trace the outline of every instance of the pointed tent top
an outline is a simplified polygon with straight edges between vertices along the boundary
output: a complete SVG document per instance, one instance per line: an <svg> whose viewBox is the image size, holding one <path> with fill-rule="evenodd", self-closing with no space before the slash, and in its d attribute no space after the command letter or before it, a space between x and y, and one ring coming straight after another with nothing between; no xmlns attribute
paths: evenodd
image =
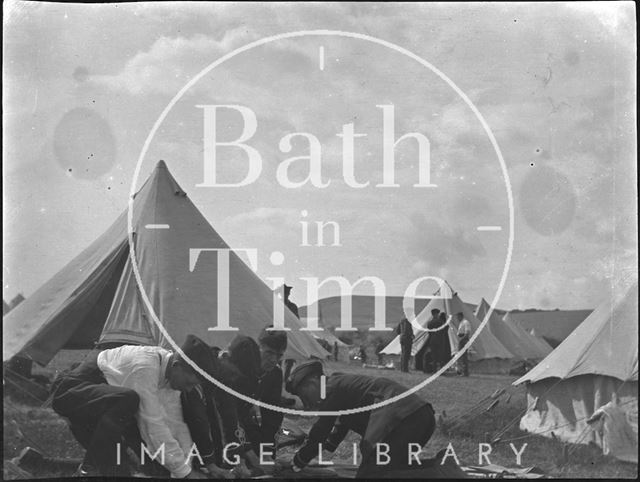
<svg viewBox="0 0 640 482"><path fill-rule="evenodd" d="M120 343L171 346L160 327L180 346L188 333L197 335L210 345L223 346L231 341L237 333L218 325L218 317L227 317L231 325L247 336L257 337L264 326L272 322L274 313L273 293L263 280L231 249L228 258L228 293L226 309L218 309L218 259L211 253L202 253L197 260L197 268L193 265L191 248L197 247L209 250L228 250L229 246L181 189L164 162L160 161L136 195L133 205L132 227L136 233L137 278L134 272L129 254L127 209L102 235L3 319L3 362L20 352L44 365L62 348L91 348L97 339L100 343ZM328 355L290 310L284 309L284 325L289 327L287 357L300 360L314 356L323 359ZM160 321L158 326L149 314L149 306L140 295L139 286L143 286L149 302ZM162 229L147 228L154 225L168 225Z"/></svg>
<svg viewBox="0 0 640 482"><path fill-rule="evenodd" d="M631 282L627 280L615 283L612 287L615 291L612 297L606 300L595 310L549 355L528 373L514 383L516 385L526 382L535 382L548 378L558 378L565 379L581 375L604 375L624 380L638 380L638 283L637 278Z"/></svg>
<svg viewBox="0 0 640 482"><path fill-rule="evenodd" d="M167 179L169 184L175 195L183 196L187 196L186 192L181 187L175 179L164 160L159 160L154 169L149 176L134 195L133 198L137 198L143 191L147 185L151 186L164 181L160 179Z"/></svg>
<svg viewBox="0 0 640 482"><path fill-rule="evenodd" d="M481 322L484 318L484 317L489 310L490 306L487 301L483 298L481 298L481 300L476 309L475 314Z"/></svg>

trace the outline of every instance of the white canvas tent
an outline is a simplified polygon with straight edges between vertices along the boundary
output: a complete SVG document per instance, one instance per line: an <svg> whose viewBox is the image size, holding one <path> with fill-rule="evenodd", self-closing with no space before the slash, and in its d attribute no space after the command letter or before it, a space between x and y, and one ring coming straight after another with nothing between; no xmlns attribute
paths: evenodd
<svg viewBox="0 0 640 482"><path fill-rule="evenodd" d="M544 346L542 340L538 340L516 324L511 324L502 318L501 319L495 311L491 313L487 327L492 333L512 354L515 359L522 360L540 360L549 354L553 349L548 345ZM483 298L477 308L475 314L480 321L484 320L490 308L489 304Z"/></svg>
<svg viewBox="0 0 640 482"><path fill-rule="evenodd" d="M282 303L271 290L234 252L230 252L228 260L229 284L229 324L238 331L209 331L218 325L218 264L216 252L202 252L195 264L190 248L230 249L225 242L197 209L161 160L134 198L133 211L134 240L140 275L144 289L156 314L171 337L179 346L191 332L211 345L225 347L238 333L256 337L263 327L273 322L274 303ZM102 344L139 344L171 346L151 317L140 293L131 264L127 232L127 212L125 210L105 233L63 268L31 296L3 318L3 361L19 353L44 365L62 348L92 348L96 341ZM290 328L287 357L303 360L311 356L324 358L329 355L308 332L300 331L303 324L285 307L285 326ZM167 225L168 229L154 229L153 225Z"/></svg>
<svg viewBox="0 0 640 482"><path fill-rule="evenodd" d="M331 348L330 353L332 354L330 359L333 359L333 354L334 344L337 344L338 348L338 361L349 362L349 352L351 345L346 344L327 328L324 328L323 331L312 331L310 332L315 339L322 340L327 343L328 343ZM301 322L306 325L308 319L302 317ZM320 324L321 328L322 324Z"/></svg>
<svg viewBox="0 0 640 482"><path fill-rule="evenodd" d="M514 384L527 383L529 409L520 422L521 429L573 443L596 443L606 452L622 459L637 462L638 345L638 283L636 278L630 281L614 283L612 297L601 305L547 357ZM603 433L587 424L587 420L602 406L605 406L604 429Z"/></svg>
<svg viewBox="0 0 640 482"><path fill-rule="evenodd" d="M561 310L528 310L524 311L512 310L505 315L505 319L512 325L516 325L527 331L535 328L536 336L543 338L551 347L556 347L576 328L590 315L593 310Z"/></svg>
<svg viewBox="0 0 640 482"><path fill-rule="evenodd" d="M468 351L471 364L472 371L488 373L508 373L513 356L509 350L503 346L497 338L485 327ZM469 306L461 300L447 283L439 292L416 317L416 323L424 329L431 315L431 310L435 308L445 312L449 317L449 337L452 355L457 351L457 338L454 332L457 331L457 321L451 316L461 311L470 323L474 334L482 323L474 314ZM427 331L416 331L414 327L415 338L412 348L412 356L416 355L426 342L429 336ZM399 336L396 336L381 353L389 355L400 355L401 351Z"/></svg>

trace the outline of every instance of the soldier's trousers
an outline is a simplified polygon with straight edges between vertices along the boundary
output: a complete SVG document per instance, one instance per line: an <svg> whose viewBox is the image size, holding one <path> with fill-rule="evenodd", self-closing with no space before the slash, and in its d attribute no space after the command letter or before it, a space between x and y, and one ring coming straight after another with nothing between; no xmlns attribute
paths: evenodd
<svg viewBox="0 0 640 482"><path fill-rule="evenodd" d="M394 429L382 442L389 445L388 454L391 460L385 465L378 465L375 455L363 460L356 474L356 478L394 478L392 472L409 468L408 456L409 444L414 443L424 446L432 436L435 429L436 422L434 410L430 404L426 404L407 417L399 424Z"/></svg>
<svg viewBox="0 0 640 482"><path fill-rule="evenodd" d="M462 354L458 360L459 368L458 372L465 376L469 376L468 350ZM469 336L464 336L459 338L458 345L459 352L465 347L469 340Z"/></svg>
<svg viewBox="0 0 640 482"><path fill-rule="evenodd" d="M409 363L411 355L412 343L401 344L401 372L409 372Z"/></svg>
<svg viewBox="0 0 640 482"><path fill-rule="evenodd" d="M139 453L141 441L135 417L139 403L139 396L134 390L109 385L97 365L97 351L92 353L79 366L56 379L52 385L53 398L52 407L58 414L69 419L72 434L87 451L83 463L96 469L102 475L126 475L126 468L118 464L118 443L120 443L120 453L124 455L127 445Z"/></svg>

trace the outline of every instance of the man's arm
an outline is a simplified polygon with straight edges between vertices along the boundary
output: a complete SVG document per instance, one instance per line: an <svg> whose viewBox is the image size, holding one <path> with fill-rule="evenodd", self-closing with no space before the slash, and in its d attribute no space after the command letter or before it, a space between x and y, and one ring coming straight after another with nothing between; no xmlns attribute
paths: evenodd
<svg viewBox="0 0 640 482"><path fill-rule="evenodd" d="M319 446L323 446L327 440L334 427L337 417L333 416L321 416L312 427L303 446L298 451L293 459L293 464L297 467L302 468L308 464L314 457L318 456L320 451ZM343 401L344 394L340 393L336 390L331 390L327 395L321 406L321 411L336 411L345 408Z"/></svg>
<svg viewBox="0 0 640 482"><path fill-rule="evenodd" d="M327 439L333 428L335 423L336 417L327 417L323 416L314 424L309 433L304 445L300 448L293 458L293 462L296 467L302 468L306 466L313 458L317 457L320 451L320 446L322 446Z"/></svg>
<svg viewBox="0 0 640 482"><path fill-rule="evenodd" d="M323 449L325 449L330 452L334 452L347 435L349 431L347 425L342 422L341 418L338 418L334 425L333 429L327 438L327 439L323 445Z"/></svg>
<svg viewBox="0 0 640 482"><path fill-rule="evenodd" d="M160 461L171 473L172 477L179 478L185 478L191 471L191 466L179 442L172 434L163 417L168 415L160 401L159 396L157 382L159 374L157 367L149 366L144 366L135 369L127 378L123 386L135 390L140 398L139 410L137 418L141 436L147 445L151 454L155 454L158 450L164 448L164 461Z"/></svg>
<svg viewBox="0 0 640 482"><path fill-rule="evenodd" d="M216 386L209 385L205 390L208 390L208 395L213 401L219 416L224 445L228 445L232 443L238 444L238 448L229 448L226 455L231 459L237 454L244 452L246 443L244 430L241 427L239 420L238 407L239 399Z"/></svg>
<svg viewBox="0 0 640 482"><path fill-rule="evenodd" d="M204 391L201 386L197 386L187 392L182 392L181 399L183 411L183 416L189 428L193 440L196 445L205 465L215 462L215 448L214 435L212 432L212 424L217 427L214 422L209 419L209 413L208 406ZM217 434L215 435L221 439L221 435Z"/></svg>
<svg viewBox="0 0 640 482"><path fill-rule="evenodd" d="M281 401L283 376L281 369L278 367L265 374L260 383L260 400L271 405L280 406ZM281 426L284 415L283 413L263 408L260 408L262 421L260 429L261 434L260 438L262 443L275 444L275 436Z"/></svg>

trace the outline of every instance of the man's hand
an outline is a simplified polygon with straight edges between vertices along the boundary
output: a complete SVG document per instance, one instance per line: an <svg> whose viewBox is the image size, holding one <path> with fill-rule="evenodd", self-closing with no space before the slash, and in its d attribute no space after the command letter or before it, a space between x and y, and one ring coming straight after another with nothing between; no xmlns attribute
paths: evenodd
<svg viewBox="0 0 640 482"><path fill-rule="evenodd" d="M245 457L250 467L260 467L260 462L258 457L254 451L250 450L245 453Z"/></svg>
<svg viewBox="0 0 640 482"><path fill-rule="evenodd" d="M335 453L328 450L324 449L322 451L322 460L325 461L329 461L333 458L334 454Z"/></svg>
<svg viewBox="0 0 640 482"><path fill-rule="evenodd" d="M276 465L274 466L276 474L287 471L292 471L293 463L293 458L294 458L292 454L284 454L276 460Z"/></svg>
<svg viewBox="0 0 640 482"><path fill-rule="evenodd" d="M216 479L229 479L233 478L231 471L218 467L216 464L212 463L205 466L211 478Z"/></svg>
<svg viewBox="0 0 640 482"><path fill-rule="evenodd" d="M247 467L244 461L241 460L239 464L237 465L232 469L231 470L231 474L236 478L240 478L242 479L251 477L251 472Z"/></svg>

